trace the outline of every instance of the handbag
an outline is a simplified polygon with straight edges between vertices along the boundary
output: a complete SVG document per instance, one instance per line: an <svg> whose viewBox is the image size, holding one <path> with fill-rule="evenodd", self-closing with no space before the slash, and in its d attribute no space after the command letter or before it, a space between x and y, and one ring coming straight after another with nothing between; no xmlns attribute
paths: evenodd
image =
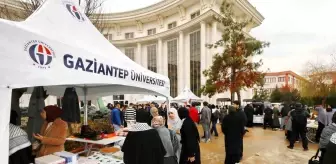
<svg viewBox="0 0 336 164"><path fill-rule="evenodd" d="M319 164L320 163L318 159L317 161L317 158L319 153L319 149L318 149L315 155L312 157L311 158L308 163L309 164Z"/></svg>

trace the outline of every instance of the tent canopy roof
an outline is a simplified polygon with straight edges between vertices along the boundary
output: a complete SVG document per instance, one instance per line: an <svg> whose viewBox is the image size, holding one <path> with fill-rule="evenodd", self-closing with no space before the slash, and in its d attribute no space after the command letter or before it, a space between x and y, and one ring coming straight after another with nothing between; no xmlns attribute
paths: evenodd
<svg viewBox="0 0 336 164"><path fill-rule="evenodd" d="M75 87L79 89L87 88L88 95L108 95L121 93L148 94L154 94L169 97L170 86L168 77L152 72L141 66L130 59L108 41L104 37L89 20L79 9L76 1L62 0L48 0L28 18L22 22L14 22L0 19L0 54L2 57L2 63L0 66L0 72L4 79L0 81L0 87L19 88L39 86L47 86L48 94L59 95L60 91L64 92L63 88L68 87Z"/></svg>
<svg viewBox="0 0 336 164"><path fill-rule="evenodd" d="M175 101L185 102L190 101L202 101L202 99L198 97L187 87L185 87L181 93L176 97L172 100Z"/></svg>

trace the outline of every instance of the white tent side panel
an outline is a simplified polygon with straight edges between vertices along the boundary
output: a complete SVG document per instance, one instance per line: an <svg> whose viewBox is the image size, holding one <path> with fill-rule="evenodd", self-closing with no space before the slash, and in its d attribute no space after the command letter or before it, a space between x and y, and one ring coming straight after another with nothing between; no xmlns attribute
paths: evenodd
<svg viewBox="0 0 336 164"><path fill-rule="evenodd" d="M4 164L8 163L9 151L9 128L8 124L10 119L10 110L9 110L11 106L11 93L12 93L11 89L7 88L0 88L0 101L1 99L0 108L0 117L1 115L0 124L0 144L1 146L0 151L0 155L1 163L5 163Z"/></svg>

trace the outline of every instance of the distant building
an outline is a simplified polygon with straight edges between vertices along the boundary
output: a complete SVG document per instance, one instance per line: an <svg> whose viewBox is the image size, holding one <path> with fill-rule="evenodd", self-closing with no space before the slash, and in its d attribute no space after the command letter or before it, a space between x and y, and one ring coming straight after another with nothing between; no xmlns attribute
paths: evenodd
<svg viewBox="0 0 336 164"><path fill-rule="evenodd" d="M265 74L264 81L265 81L264 88L265 89L270 93L277 87L280 88L287 86L293 89L298 89L299 91L302 83L302 82L307 81L305 78L299 75L292 71L284 71L280 72L269 72Z"/></svg>

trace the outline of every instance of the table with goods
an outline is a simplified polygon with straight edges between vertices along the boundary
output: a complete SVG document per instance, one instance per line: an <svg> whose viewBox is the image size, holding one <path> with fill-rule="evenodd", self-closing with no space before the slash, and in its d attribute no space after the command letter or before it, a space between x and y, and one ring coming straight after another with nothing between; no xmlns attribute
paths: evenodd
<svg viewBox="0 0 336 164"><path fill-rule="evenodd" d="M307 122L307 138L309 142L314 143L316 132L318 127L318 123L317 121L308 119Z"/></svg>

